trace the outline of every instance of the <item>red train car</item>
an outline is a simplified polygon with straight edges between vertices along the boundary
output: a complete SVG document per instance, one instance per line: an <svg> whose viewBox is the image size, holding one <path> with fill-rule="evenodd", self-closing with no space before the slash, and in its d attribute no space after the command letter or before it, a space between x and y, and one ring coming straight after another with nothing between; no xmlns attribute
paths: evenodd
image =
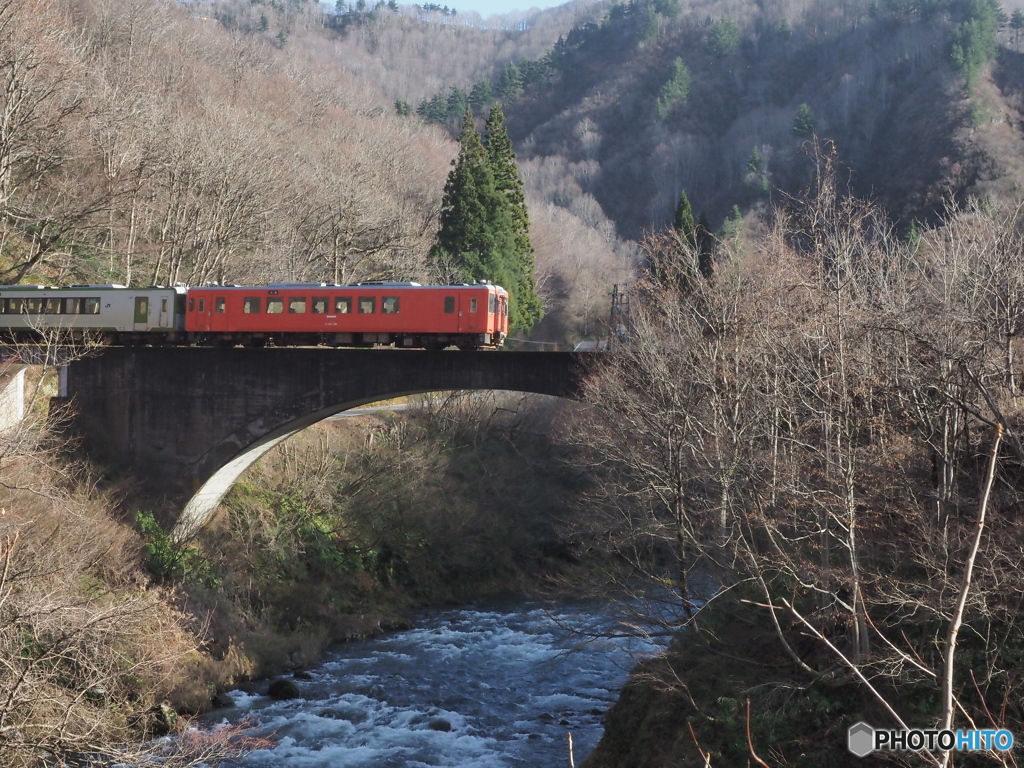
<svg viewBox="0 0 1024 768"><path fill-rule="evenodd" d="M508 332L508 294L503 288L490 284L428 286L411 283L374 282L343 286L315 283L275 283L259 287L237 286L213 286L188 289L185 328L191 342L261 347L270 342L278 346L296 345L369 346L393 345L398 347L439 349L454 345L462 349L494 348L502 346Z"/></svg>

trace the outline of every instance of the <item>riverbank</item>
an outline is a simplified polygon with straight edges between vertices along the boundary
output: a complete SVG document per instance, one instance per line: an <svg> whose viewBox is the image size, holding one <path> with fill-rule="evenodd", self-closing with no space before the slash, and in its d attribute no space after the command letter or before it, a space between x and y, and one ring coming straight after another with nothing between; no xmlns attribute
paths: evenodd
<svg viewBox="0 0 1024 768"><path fill-rule="evenodd" d="M409 625L411 614L424 607L458 605L485 598L528 597L564 589L575 580L568 573L587 570L565 536L581 481L565 448L550 435L561 406L547 398L464 394L430 402L399 414L384 412L320 424L279 447L245 475L225 500L220 513L187 549L174 548L156 515L142 513L136 521L146 540L147 566L154 578L174 587L178 607L190 617L204 649L168 697L175 709L192 713L206 711L214 694L240 682L308 668L333 643L362 639Z"/></svg>

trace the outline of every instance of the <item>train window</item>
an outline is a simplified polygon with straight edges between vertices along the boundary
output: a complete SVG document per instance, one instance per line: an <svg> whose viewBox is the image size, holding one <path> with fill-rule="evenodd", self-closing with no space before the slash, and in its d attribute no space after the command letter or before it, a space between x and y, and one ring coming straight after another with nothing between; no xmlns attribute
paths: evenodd
<svg viewBox="0 0 1024 768"><path fill-rule="evenodd" d="M82 312L84 314L100 314L100 300L97 296L96 298L86 298L83 300L84 304Z"/></svg>
<svg viewBox="0 0 1024 768"><path fill-rule="evenodd" d="M260 314L260 309L261 301L260 297L245 297L243 304L243 313L248 314Z"/></svg>
<svg viewBox="0 0 1024 768"><path fill-rule="evenodd" d="M351 297L335 297L334 302L334 309L335 313L342 314L350 313L352 304Z"/></svg>
<svg viewBox="0 0 1024 768"><path fill-rule="evenodd" d="M24 310L24 300L20 298L12 298L6 300L7 304L7 313L14 314L21 314Z"/></svg>
<svg viewBox="0 0 1024 768"><path fill-rule="evenodd" d="M362 314L371 314L375 312L376 304L375 297L359 297L358 304L358 312Z"/></svg>
<svg viewBox="0 0 1024 768"><path fill-rule="evenodd" d="M161 301L161 312L165 314L168 310L168 301L166 298L162 298Z"/></svg>
<svg viewBox="0 0 1024 768"><path fill-rule="evenodd" d="M205 299L201 298L198 301L198 312L203 313L205 310Z"/></svg>
<svg viewBox="0 0 1024 768"><path fill-rule="evenodd" d="M42 307L42 299L38 298L25 299L26 308L26 312L30 314L40 314Z"/></svg>
<svg viewBox="0 0 1024 768"><path fill-rule="evenodd" d="M195 311L195 299L193 298L189 298L189 302L188 311L191 312Z"/></svg>
<svg viewBox="0 0 1024 768"><path fill-rule="evenodd" d="M134 322L138 324L143 324L148 322L149 308L149 300L147 296L135 297L135 303ZM202 305L202 301L200 301L200 308Z"/></svg>
<svg viewBox="0 0 1024 768"><path fill-rule="evenodd" d="M456 300L454 296L445 296L444 299L444 310L443 310L445 314L451 314L455 313Z"/></svg>
<svg viewBox="0 0 1024 768"><path fill-rule="evenodd" d="M477 313L478 302L477 298L471 298L470 303L470 313Z"/></svg>
<svg viewBox="0 0 1024 768"><path fill-rule="evenodd" d="M268 298L267 305L267 314L279 314L283 313L283 298Z"/></svg>
<svg viewBox="0 0 1024 768"><path fill-rule="evenodd" d="M306 312L307 299L304 297L293 297L289 299L289 313L301 314Z"/></svg>
<svg viewBox="0 0 1024 768"><path fill-rule="evenodd" d="M382 300L382 313L387 314L395 314L399 312L399 297L384 297Z"/></svg>
<svg viewBox="0 0 1024 768"><path fill-rule="evenodd" d="M225 313L226 309L226 297L215 297L215 313Z"/></svg>
<svg viewBox="0 0 1024 768"><path fill-rule="evenodd" d="M319 297L313 296L311 310L315 314L324 314L327 312L328 302L328 297Z"/></svg>
<svg viewBox="0 0 1024 768"><path fill-rule="evenodd" d="M58 298L49 298L44 300L43 312L46 314L61 314L61 300Z"/></svg>

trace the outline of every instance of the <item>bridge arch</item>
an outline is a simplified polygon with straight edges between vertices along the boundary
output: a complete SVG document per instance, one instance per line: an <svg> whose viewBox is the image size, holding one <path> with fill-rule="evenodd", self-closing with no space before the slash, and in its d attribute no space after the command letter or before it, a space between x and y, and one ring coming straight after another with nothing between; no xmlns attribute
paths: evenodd
<svg viewBox="0 0 1024 768"><path fill-rule="evenodd" d="M507 390L573 398L578 392L590 355L564 352L471 352L404 350L338 350L315 348L250 349L182 348L109 348L98 354L68 364L66 395L71 404L72 426L83 436L87 449L100 460L126 466L155 493L187 501L172 536L184 541L198 531L242 472L270 449L300 431L328 417L361 405L408 394L452 390Z"/></svg>
<svg viewBox="0 0 1024 768"><path fill-rule="evenodd" d="M231 435L222 444L211 451L211 458L220 453L232 454L203 484L187 501L171 533L172 540L178 543L190 540L206 525L227 493L243 473L273 448L313 425L349 410L383 400L426 393L440 390L419 390L388 393L369 399L362 399L333 406L297 419L274 430L237 453L233 449L240 435Z"/></svg>

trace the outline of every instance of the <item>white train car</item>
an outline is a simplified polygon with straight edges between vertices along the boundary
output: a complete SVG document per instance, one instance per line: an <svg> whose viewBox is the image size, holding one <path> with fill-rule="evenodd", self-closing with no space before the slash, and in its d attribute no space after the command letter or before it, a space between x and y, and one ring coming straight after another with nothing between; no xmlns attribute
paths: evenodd
<svg viewBox="0 0 1024 768"><path fill-rule="evenodd" d="M97 335L118 343L172 343L184 337L185 289L154 286L142 288L130 288L119 285L76 285L65 288L34 285L0 286L0 333L6 340L21 341L37 340L48 331L70 331L75 335Z"/></svg>

